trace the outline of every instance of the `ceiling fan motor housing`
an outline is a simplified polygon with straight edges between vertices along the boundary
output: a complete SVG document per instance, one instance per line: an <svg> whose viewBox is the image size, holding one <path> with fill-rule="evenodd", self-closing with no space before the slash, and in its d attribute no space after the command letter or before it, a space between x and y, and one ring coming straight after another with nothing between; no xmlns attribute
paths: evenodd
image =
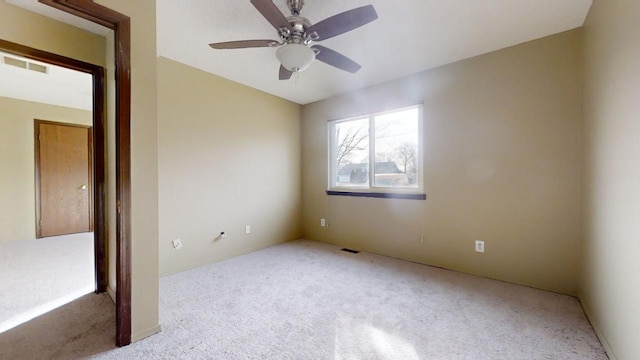
<svg viewBox="0 0 640 360"><path fill-rule="evenodd" d="M293 29L283 37L283 42L290 43L298 44L302 43L307 44L311 41L305 35L306 29L310 27L311 25L310 21L306 18L299 16L291 16L287 18L287 20Z"/></svg>

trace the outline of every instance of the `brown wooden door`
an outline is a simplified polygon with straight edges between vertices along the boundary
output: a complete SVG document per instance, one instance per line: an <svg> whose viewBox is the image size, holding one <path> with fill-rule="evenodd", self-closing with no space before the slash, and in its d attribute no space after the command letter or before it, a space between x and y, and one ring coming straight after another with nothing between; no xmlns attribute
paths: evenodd
<svg viewBox="0 0 640 360"><path fill-rule="evenodd" d="M92 175L92 167L91 156L92 152L91 133L91 127L36 120L35 124L36 164L36 233L38 238L60 235L92 231L91 183Z"/></svg>

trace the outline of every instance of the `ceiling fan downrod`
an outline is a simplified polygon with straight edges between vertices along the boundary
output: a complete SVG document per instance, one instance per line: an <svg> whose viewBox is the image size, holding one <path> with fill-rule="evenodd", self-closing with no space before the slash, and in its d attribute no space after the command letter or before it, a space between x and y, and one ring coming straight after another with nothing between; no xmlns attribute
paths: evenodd
<svg viewBox="0 0 640 360"><path fill-rule="evenodd" d="M287 0L287 4L293 16L296 16L300 15L301 10L304 5L304 0Z"/></svg>

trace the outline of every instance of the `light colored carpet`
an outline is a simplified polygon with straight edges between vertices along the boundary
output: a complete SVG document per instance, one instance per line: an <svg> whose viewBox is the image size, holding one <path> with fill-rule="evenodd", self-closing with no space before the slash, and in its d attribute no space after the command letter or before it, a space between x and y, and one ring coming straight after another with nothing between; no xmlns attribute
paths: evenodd
<svg viewBox="0 0 640 360"><path fill-rule="evenodd" d="M99 323L90 331L86 346L83 337L73 336L68 340L55 341L47 340L46 324L28 324L0 336L0 358L23 359L41 358L52 359L96 358L101 359L474 359L606 359L606 355L575 298L366 253L349 254L332 245L302 240L284 244L170 276L161 279L161 333L123 348L107 350L102 344L113 339L111 332L99 328L113 325ZM34 336L24 329L30 325L37 331ZM81 300L103 299L96 295L89 295ZM71 321L63 317L60 322Z"/></svg>
<svg viewBox="0 0 640 360"><path fill-rule="evenodd" d="M47 238L0 243L0 333L89 293L94 291L94 266L93 233L81 233Z"/></svg>
<svg viewBox="0 0 640 360"><path fill-rule="evenodd" d="M86 359L96 355L105 359L109 359L108 351L115 349L115 307L110 297L106 294L89 294L45 314L0 335L0 359L5 360Z"/></svg>

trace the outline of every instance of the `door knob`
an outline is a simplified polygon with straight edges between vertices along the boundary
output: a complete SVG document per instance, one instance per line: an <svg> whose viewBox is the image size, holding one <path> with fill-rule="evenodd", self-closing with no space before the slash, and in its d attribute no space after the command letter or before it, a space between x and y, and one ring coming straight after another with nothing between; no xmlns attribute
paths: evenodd
<svg viewBox="0 0 640 360"><path fill-rule="evenodd" d="M85 190L87 190L87 185L82 185L80 188L80 189Z"/></svg>

